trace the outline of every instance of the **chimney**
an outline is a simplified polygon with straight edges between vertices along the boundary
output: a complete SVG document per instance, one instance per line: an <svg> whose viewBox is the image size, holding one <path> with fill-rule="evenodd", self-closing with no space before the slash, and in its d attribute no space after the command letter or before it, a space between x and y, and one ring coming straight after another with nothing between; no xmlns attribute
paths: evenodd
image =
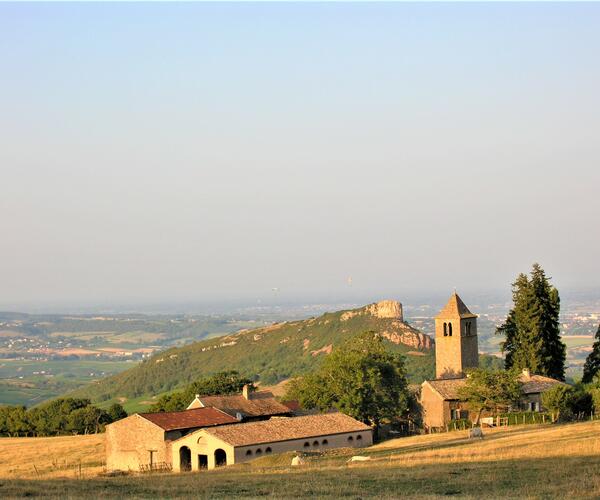
<svg viewBox="0 0 600 500"><path fill-rule="evenodd" d="M531 374L529 368L524 368L522 371L523 375L528 378L530 378Z"/></svg>
<svg viewBox="0 0 600 500"><path fill-rule="evenodd" d="M248 384L245 384L242 389L242 394L245 399L249 400L250 398L250 388Z"/></svg>

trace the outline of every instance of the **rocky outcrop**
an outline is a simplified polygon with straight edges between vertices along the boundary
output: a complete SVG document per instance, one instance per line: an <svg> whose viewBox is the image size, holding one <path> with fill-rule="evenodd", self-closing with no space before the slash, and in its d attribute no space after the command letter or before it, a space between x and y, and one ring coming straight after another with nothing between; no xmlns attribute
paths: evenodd
<svg viewBox="0 0 600 500"><path fill-rule="evenodd" d="M395 344L403 344L421 350L428 350L433 348L433 340L427 335L416 330L405 323L399 321L395 321L389 326L393 327L380 332L382 336Z"/></svg>
<svg viewBox="0 0 600 500"><path fill-rule="evenodd" d="M403 322L403 316L402 305L400 302L392 300L384 300L366 307L367 312L373 316L378 318L395 319Z"/></svg>
<svg viewBox="0 0 600 500"><path fill-rule="evenodd" d="M384 300L377 303L371 304L361 309L353 310L344 312L340 317L341 321L346 321L356 316L363 315L370 315L377 318L386 319L395 319L403 322L403 314L402 305L400 302L393 300Z"/></svg>
<svg viewBox="0 0 600 500"><path fill-rule="evenodd" d="M332 343L317 350L311 351L311 355L314 357L320 354L327 354L325 355L331 354L333 347Z"/></svg>

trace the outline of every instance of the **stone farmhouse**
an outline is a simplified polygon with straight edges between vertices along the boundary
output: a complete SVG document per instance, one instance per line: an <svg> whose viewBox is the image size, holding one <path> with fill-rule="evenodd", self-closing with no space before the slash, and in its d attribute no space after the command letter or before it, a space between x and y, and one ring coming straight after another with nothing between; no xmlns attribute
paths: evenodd
<svg viewBox="0 0 600 500"><path fill-rule="evenodd" d="M245 422L268 419L274 416L292 416L292 410L287 406L277 401L272 393L268 391L261 391L251 392L249 386L245 385L242 390L242 394L231 395L201 396L197 395L187 408L188 409L207 407L214 407L234 417L241 422Z"/></svg>
<svg viewBox="0 0 600 500"><path fill-rule="evenodd" d="M477 412L470 412L467 404L459 399L459 389L466 384L466 369L478 367L477 315L471 313L455 291L446 305L435 318L436 366L436 379L423 382L421 386L420 401L423 413L423 423L427 432L445 428L452 420L465 419L474 420ZM551 378L532 374L527 369L520 375L523 391L523 395L516 409L526 411L543 411L541 395L547 389L562 382Z"/></svg>
<svg viewBox="0 0 600 500"><path fill-rule="evenodd" d="M271 454L298 451L316 451L341 447L360 447L372 445L372 428L342 413L325 414L294 417L276 417L269 420L204 428L189 434L173 442L171 447L173 471L183 471L207 469L244 462L262 456Z"/></svg>
<svg viewBox="0 0 600 500"><path fill-rule="evenodd" d="M266 391L252 392L245 386L241 395L219 396L196 396L185 411L135 414L106 426L107 470L142 471L160 469L172 469L176 471L198 470L247 461L263 454L324 449L345 446L366 446L372 444L372 431L370 427L347 416L339 413L294 417L294 412L288 407L276 401L272 393ZM209 434L199 434L199 430L215 430ZM235 427L235 431L228 431L226 427Z"/></svg>

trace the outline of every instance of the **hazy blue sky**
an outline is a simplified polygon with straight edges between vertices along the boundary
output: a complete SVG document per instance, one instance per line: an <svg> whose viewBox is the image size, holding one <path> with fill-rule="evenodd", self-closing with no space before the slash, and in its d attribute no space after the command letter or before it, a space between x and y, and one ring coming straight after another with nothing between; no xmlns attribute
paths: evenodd
<svg viewBox="0 0 600 500"><path fill-rule="evenodd" d="M600 4L335 4L0 4L0 308L45 302L191 301L283 298L307 300L397 297L438 291L507 289L515 275L539 260L560 288L600 286Z"/></svg>

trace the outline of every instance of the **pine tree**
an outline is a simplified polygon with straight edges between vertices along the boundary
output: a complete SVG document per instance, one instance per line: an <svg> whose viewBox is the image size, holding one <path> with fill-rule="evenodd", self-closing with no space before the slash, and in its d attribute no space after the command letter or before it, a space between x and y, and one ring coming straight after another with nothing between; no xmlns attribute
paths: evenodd
<svg viewBox="0 0 600 500"><path fill-rule="evenodd" d="M520 274L512 285L513 295L513 307L510 311L505 322L497 329L496 333L504 335L505 339L501 346L505 356L505 367L509 369L513 368L522 369L527 368L534 373L544 375L564 381L564 368L566 356L566 347L560 338L560 325L559 321L560 301L558 291L549 283L549 279L539 264L534 264L530 279L524 274Z"/></svg>
<svg viewBox="0 0 600 500"><path fill-rule="evenodd" d="M588 356L585 363L582 381L584 383L588 383L592 382L595 376L600 374L600 324L595 335L596 342L594 342L592 352Z"/></svg>

